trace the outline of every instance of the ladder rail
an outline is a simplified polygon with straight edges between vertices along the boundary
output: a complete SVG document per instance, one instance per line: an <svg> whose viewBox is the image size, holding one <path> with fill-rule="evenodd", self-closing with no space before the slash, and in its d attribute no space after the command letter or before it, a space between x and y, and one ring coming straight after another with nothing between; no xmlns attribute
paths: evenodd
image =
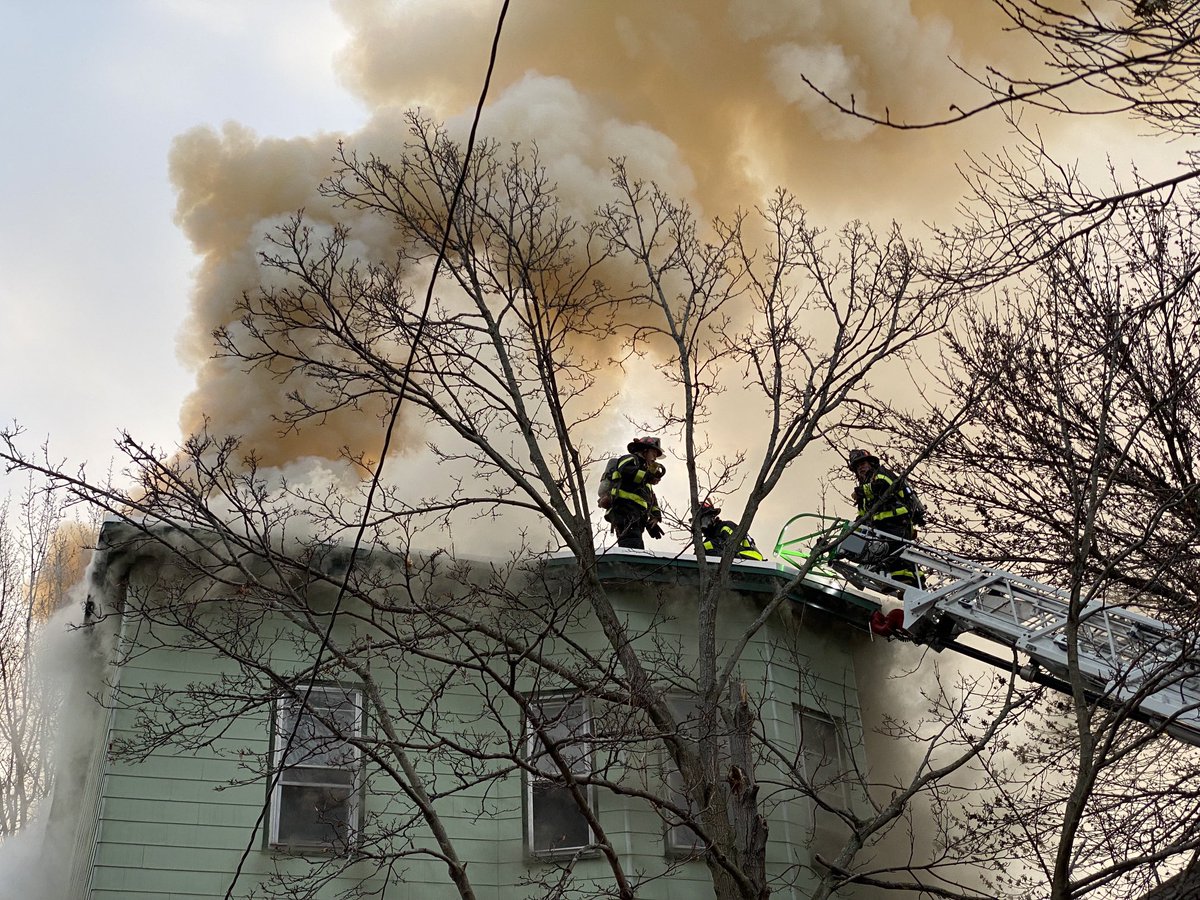
<svg viewBox="0 0 1200 900"><path fill-rule="evenodd" d="M1024 654L1032 663L1066 682L1069 671L1069 637L1073 597L1062 589L863 526L853 530L843 519L808 536L814 545L841 531L841 542L830 558L833 568L878 591L904 596L905 626L917 639L938 649L953 645L957 636L969 632ZM1128 706L1130 713L1184 742L1200 747L1200 649L1170 626L1136 610L1091 599L1075 615L1074 662L1090 696L1110 706ZM925 572L925 582L917 587L895 581L879 569L882 562L897 555ZM781 532L779 545L799 557L806 555L794 548L798 541L785 542Z"/></svg>
<svg viewBox="0 0 1200 900"><path fill-rule="evenodd" d="M1140 612L1091 600L1076 615L1076 664L1081 674L1109 703L1130 704L1152 723L1160 723L1173 737L1200 746L1200 652L1171 637L1171 627ZM905 590L906 617L911 609L917 618L932 614L951 617L957 627L1014 648L1048 671L1068 673L1068 630L1072 597L1058 588L909 542L900 556L952 580L938 592L909 588ZM990 578L963 579L960 572L990 573ZM957 604L948 602L954 587L961 587ZM989 597L997 597L1001 602L988 605Z"/></svg>

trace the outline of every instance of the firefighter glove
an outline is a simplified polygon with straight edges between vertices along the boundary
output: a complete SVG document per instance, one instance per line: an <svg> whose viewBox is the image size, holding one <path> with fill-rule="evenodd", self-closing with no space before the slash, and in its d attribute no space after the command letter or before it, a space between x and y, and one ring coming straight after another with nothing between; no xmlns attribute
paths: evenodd
<svg viewBox="0 0 1200 900"><path fill-rule="evenodd" d="M664 532L660 525L656 522L652 522L647 527L647 534L654 539L660 539L664 536Z"/></svg>

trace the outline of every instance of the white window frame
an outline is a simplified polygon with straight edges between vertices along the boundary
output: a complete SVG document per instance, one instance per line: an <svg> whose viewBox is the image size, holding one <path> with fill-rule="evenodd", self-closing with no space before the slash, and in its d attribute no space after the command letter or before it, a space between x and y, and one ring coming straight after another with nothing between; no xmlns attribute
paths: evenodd
<svg viewBox="0 0 1200 900"><path fill-rule="evenodd" d="M845 720L817 708L796 706L795 713L799 753L805 777L813 791L829 805L836 808L849 809L851 805L850 783L847 777L851 771L851 752ZM808 804L811 810L814 848L822 844L831 845L821 849L831 849L832 844L844 841L848 835L840 819L831 827L830 818L832 814L821 808L815 798L808 798ZM821 756L816 760L808 748L810 741L806 741L805 719L831 729L834 737L832 745L837 758L827 758L825 746L820 749ZM819 770L826 770L832 779L819 776Z"/></svg>
<svg viewBox="0 0 1200 900"><path fill-rule="evenodd" d="M362 737L364 720L362 694L359 689L333 684L297 685L295 694L278 698L274 704L271 754L273 775L272 779L268 844L275 849L331 852L346 851L353 847L361 828L362 806L362 754L357 746L346 744L346 760L340 765L318 765L301 762L285 765L285 754L292 726L289 720L290 713L299 707L306 694L309 702L301 712L299 721L310 719L329 736L330 731L321 724L314 710L328 710L333 707L327 698L333 695L335 703L344 697L353 705L352 737ZM347 817L348 829L344 839L307 840L282 837L284 796L286 792L303 788L343 789L349 786ZM348 773L350 778L331 778L323 782L312 778L310 774L323 771ZM301 739L298 729L289 752L293 755L304 750L297 742ZM298 778L289 773L308 771L310 777Z"/></svg>
<svg viewBox="0 0 1200 900"><path fill-rule="evenodd" d="M704 842L695 831L685 824L673 824L665 822L666 827L664 839L665 849L671 857L692 858L703 852L705 847ZM664 779L671 802L677 807L686 809L694 821L698 816L699 810L695 802L689 799L684 791L683 776L664 745L663 750ZM695 696L679 694L666 697L673 716L682 728L690 721L695 731L695 720L699 713L699 700ZM693 734L689 738L695 740L697 735Z"/></svg>
<svg viewBox="0 0 1200 900"><path fill-rule="evenodd" d="M571 771L578 776L591 776L594 766L595 717L586 698L570 695L545 694L533 698L530 710L536 712L549 739L555 742L572 735L575 742L563 744L571 758ZM539 757L548 755L528 713L525 723L525 757L530 766L525 778L525 839L528 853L535 858L549 858L580 855L594 855L598 851L588 849L595 843L595 835L582 810L574 807L586 828L587 839L585 843L538 848L535 816L537 790L549 787L565 788L559 768L552 758L540 763ZM578 785L584 792L589 808L595 810L595 791L592 785ZM571 735L573 718L568 711L579 710L579 733ZM567 731L563 733L561 723L566 723Z"/></svg>

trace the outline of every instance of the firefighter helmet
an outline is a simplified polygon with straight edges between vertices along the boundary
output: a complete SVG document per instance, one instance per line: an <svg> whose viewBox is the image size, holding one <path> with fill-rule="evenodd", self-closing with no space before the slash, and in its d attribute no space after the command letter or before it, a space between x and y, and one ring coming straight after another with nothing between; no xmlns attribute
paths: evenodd
<svg viewBox="0 0 1200 900"><path fill-rule="evenodd" d="M702 528L707 527L706 523L711 519L715 519L720 514L721 509L713 504L711 500L706 499L699 504L697 515L693 520L694 525L697 524Z"/></svg>
<svg viewBox="0 0 1200 900"><path fill-rule="evenodd" d="M654 449L661 456L664 452L662 448L660 439L657 437L646 436L633 439L627 446L627 451L631 453L637 453L646 449Z"/></svg>
<svg viewBox="0 0 1200 900"><path fill-rule="evenodd" d="M862 449L854 449L850 451L848 458L848 467L851 472L855 472L859 463L866 461L873 467L879 466L879 459L866 450Z"/></svg>

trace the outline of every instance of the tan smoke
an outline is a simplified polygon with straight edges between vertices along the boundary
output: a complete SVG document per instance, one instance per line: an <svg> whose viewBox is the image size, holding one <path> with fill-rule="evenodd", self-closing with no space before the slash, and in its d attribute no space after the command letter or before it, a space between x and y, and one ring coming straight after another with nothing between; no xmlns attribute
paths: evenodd
<svg viewBox="0 0 1200 900"><path fill-rule="evenodd" d="M207 419L214 433L243 435L248 449L253 449L266 465L278 465L306 455L335 459L343 446L359 449L378 446L380 407L334 414L325 423L330 426L286 432L277 417L286 406L286 394L297 386L264 369L247 375L244 363L214 356L213 330L235 325L239 317L237 305L245 293L253 294L264 279L258 256L267 247L265 237L276 226L302 208L308 220L317 225L334 222L338 216L316 189L328 172L335 138L328 135L288 140L260 140L246 128L230 124L220 132L204 127L177 138L171 156L171 176L178 192L177 219L199 257L190 323L181 341L181 354L197 368L197 387L181 412L181 425L187 434L199 430ZM372 233L369 225L355 231L360 239Z"/></svg>
<svg viewBox="0 0 1200 900"><path fill-rule="evenodd" d="M593 105L593 122L608 119L652 131L674 143L697 183L695 195L710 213L752 203L774 184L787 184L813 205L918 218L954 197L953 170L965 135L944 132L900 133L870 126L836 112L804 86L800 71L835 95L899 120L945 112L952 101L966 107L969 92L946 59L952 56L971 65L994 61L998 23L988 4L937 2L879 4L873 0L813 0L799 4L772 0L665 0L653 3L569 3L535 0L512 5L501 46L492 98L533 75L563 78ZM477 97L498 4L450 0L418 4L344 2L339 5L356 37L342 58L349 84L371 105L380 107L424 103L449 115L466 107ZM529 106L521 138L543 141L575 125L552 107ZM606 146L579 159L604 170ZM624 154L638 161L636 145Z"/></svg>
<svg viewBox="0 0 1200 900"><path fill-rule="evenodd" d="M483 131L501 141L535 142L570 211L583 217L609 196L610 158L625 157L633 173L690 198L705 217L760 203L776 184L788 186L829 225L849 219L924 221L947 214L960 191L954 170L966 141L984 148L1000 134L997 121L972 129L896 133L840 115L802 85L800 72L861 108L888 109L894 119L920 117L968 100L947 56L977 67L994 58L996 27L974 3L966 12L953 0L878 3L874 0L820 0L784 4L774 0L662 0L628 3L527 0L513 4L503 36ZM228 125L221 131L200 128L176 140L170 171L179 195L177 218L201 260L183 353L197 369L197 387L181 414L184 431L195 431L207 418L214 432L241 434L269 465L309 456L335 458L343 446L372 454L381 442L380 409L337 415L331 422L282 437L276 419L290 387L265 370L246 375L242 364L212 358L212 331L236 322L235 303L262 280L257 257L268 229L301 207L314 222L332 222L336 213L316 191L334 149L335 135L262 140L243 127ZM418 104L463 137L482 82L499 4L465 0L335 0L354 36L339 60L347 83L374 111L360 134L344 136L351 147L385 152L403 139L400 111ZM387 224L355 222L356 233L368 245L386 245Z"/></svg>
<svg viewBox="0 0 1200 900"><path fill-rule="evenodd" d="M81 582L92 557L92 549L95 539L95 523L67 520L56 527L47 544L45 556L40 565L37 581L30 585L30 606L32 614L39 624L43 623L71 600L71 588Z"/></svg>

